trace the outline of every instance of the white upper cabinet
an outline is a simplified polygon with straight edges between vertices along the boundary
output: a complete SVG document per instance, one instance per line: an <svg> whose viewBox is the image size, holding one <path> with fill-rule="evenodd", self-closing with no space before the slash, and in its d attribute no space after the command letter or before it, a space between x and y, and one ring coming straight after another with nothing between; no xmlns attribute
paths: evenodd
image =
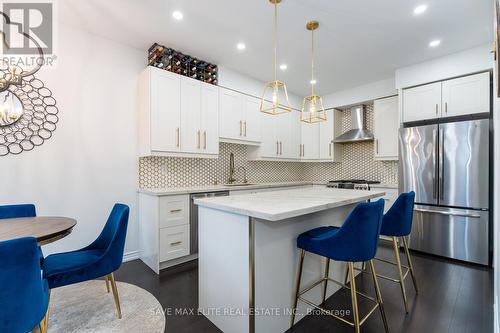
<svg viewBox="0 0 500 333"><path fill-rule="evenodd" d="M439 118L441 115L441 82L434 83L403 90L403 98L404 122L409 122L422 120Z"/></svg>
<svg viewBox="0 0 500 333"><path fill-rule="evenodd" d="M228 89L220 88L219 91L220 111L219 125L220 137L223 141L246 144L258 144L261 140L261 134L259 110L259 99Z"/></svg>
<svg viewBox="0 0 500 333"><path fill-rule="evenodd" d="M374 158L377 160L398 160L398 133L399 125L398 96L375 100L374 105Z"/></svg>
<svg viewBox="0 0 500 333"><path fill-rule="evenodd" d="M467 76L445 81L442 84L442 95L443 111L442 116L447 117L489 112L490 108L490 72L485 72L479 74Z"/></svg>
<svg viewBox="0 0 500 333"><path fill-rule="evenodd" d="M490 72L481 73L457 78L420 86L403 90L403 122L409 122L423 120L430 120L442 117L460 116L481 113L486 113L490 112Z"/></svg>
<svg viewBox="0 0 500 333"><path fill-rule="evenodd" d="M254 159L264 158L275 158L279 157L279 144L277 138L277 129L275 125L276 116L275 116L269 114L261 113L262 137L262 141L260 147L254 147L250 148L254 154L252 154Z"/></svg>
<svg viewBox="0 0 500 333"><path fill-rule="evenodd" d="M141 98L144 103L144 108L141 112L141 127L147 127L147 131L142 131L144 136L145 151L163 152L168 151L176 152L180 151L180 92L181 84L179 76L169 72L160 70L147 70L144 79L144 86L149 87ZM176 99L169 96L178 96Z"/></svg>
<svg viewBox="0 0 500 333"><path fill-rule="evenodd" d="M205 83L201 83L201 125L200 127L202 131L201 135L202 141L201 148L205 154L219 154L219 88L213 85Z"/></svg>
<svg viewBox="0 0 500 333"><path fill-rule="evenodd" d="M219 107L218 94L218 87L206 84L199 81L149 66L140 76L140 101L139 138L140 156L147 156L153 155L187 157L217 157L218 151L218 111Z"/></svg>
<svg viewBox="0 0 500 333"><path fill-rule="evenodd" d="M341 111L336 110L332 110L327 112L327 122L319 122L319 159L323 161L341 162L342 146L339 144L335 144L331 142L336 136L340 135L342 131L341 126Z"/></svg>
<svg viewBox="0 0 500 333"><path fill-rule="evenodd" d="M181 77L181 138L182 152L195 153L199 151L201 147L201 120L200 116L201 100L201 82L187 77Z"/></svg>
<svg viewBox="0 0 500 333"><path fill-rule="evenodd" d="M320 156L320 145L319 140L320 136L318 123L309 123L301 122L301 159L306 160L319 160Z"/></svg>

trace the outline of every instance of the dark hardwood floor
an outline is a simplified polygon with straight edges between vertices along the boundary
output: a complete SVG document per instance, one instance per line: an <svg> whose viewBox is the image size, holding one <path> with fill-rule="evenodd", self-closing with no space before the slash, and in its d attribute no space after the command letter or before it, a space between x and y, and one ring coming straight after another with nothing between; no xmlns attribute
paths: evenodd
<svg viewBox="0 0 500 333"><path fill-rule="evenodd" d="M487 333L493 332L493 270L486 268L457 262L412 252L419 288L419 295L415 294L409 275L406 281L410 312L405 314L399 285L385 280L379 279L390 332L422 333L420 332ZM117 280L131 283L141 287L155 295L166 310L166 331L178 333L185 332L222 332L204 317L196 314L198 302L198 277L197 260L164 271L158 276L138 259L124 264L116 274ZM294 326L289 332L325 333L330 332L354 332L353 328L334 319L323 315L309 315ZM350 309L350 292L341 290L327 300L327 307L331 309ZM385 332L378 310L362 325L362 333ZM356 278L357 287L372 296L374 291L370 275L362 274ZM396 272L393 267L375 261L377 273L395 276ZM378 256L392 259L393 254L391 249L381 244ZM365 313L367 304L360 300L360 312ZM181 312L175 313L176 309Z"/></svg>

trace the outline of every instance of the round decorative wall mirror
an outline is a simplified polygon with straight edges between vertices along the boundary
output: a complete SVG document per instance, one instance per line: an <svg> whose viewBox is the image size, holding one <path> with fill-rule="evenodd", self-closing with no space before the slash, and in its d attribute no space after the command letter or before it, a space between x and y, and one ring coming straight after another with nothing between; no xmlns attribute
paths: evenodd
<svg viewBox="0 0 500 333"><path fill-rule="evenodd" d="M0 92L0 127L5 126L11 125L18 121L21 117L23 113L23 105L20 99L12 92L8 90L4 90L6 91Z"/></svg>

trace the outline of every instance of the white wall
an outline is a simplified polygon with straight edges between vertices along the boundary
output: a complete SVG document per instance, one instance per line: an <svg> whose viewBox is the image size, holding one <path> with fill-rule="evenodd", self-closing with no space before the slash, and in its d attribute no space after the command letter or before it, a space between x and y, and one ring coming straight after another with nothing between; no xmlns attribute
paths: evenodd
<svg viewBox="0 0 500 333"><path fill-rule="evenodd" d="M43 67L37 74L53 92L58 104L60 120L52 137L41 146L16 156L0 157L0 172L2 176L0 191L0 204L19 203L36 203L38 215L58 215L76 218L78 222L71 235L44 248L45 253L64 251L81 247L92 241L101 230L114 203L119 202L130 205L131 211L125 252L136 251L138 247L137 230L137 147L136 140L137 77L145 64L146 53L60 24L58 28L59 35L58 66L54 68Z"/></svg>
<svg viewBox="0 0 500 333"><path fill-rule="evenodd" d="M219 86L226 87L255 96L260 98L262 96L264 89L264 82L246 76L228 68L219 65ZM302 105L302 100L303 96L299 96L288 92L290 102L292 106L297 109L300 109Z"/></svg>
<svg viewBox="0 0 500 333"><path fill-rule="evenodd" d="M401 68L396 70L395 79L395 84L397 89L408 87L455 77L466 74L488 70L493 68L493 63L491 53L491 44L486 44L470 49L421 63Z"/></svg>
<svg viewBox="0 0 500 333"><path fill-rule="evenodd" d="M332 108L356 104L372 100L397 94L397 90L395 88L395 83L394 78L389 78L387 79L381 80L353 88L336 92L323 96L323 103L326 108Z"/></svg>

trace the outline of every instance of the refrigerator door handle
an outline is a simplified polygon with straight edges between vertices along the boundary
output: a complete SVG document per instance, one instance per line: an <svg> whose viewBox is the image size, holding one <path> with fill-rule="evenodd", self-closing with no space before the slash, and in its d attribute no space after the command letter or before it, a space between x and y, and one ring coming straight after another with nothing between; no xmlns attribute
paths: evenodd
<svg viewBox="0 0 500 333"><path fill-rule="evenodd" d="M427 209L418 208L414 208L414 211L422 212L427 213L432 213L449 216L454 216L472 218L480 218L482 217L478 214L464 213L457 212L443 211Z"/></svg>
<svg viewBox="0 0 500 333"><path fill-rule="evenodd" d="M439 183L439 197L440 199L444 199L444 176L443 178L444 170L444 133L443 129L440 128L439 133Z"/></svg>
<svg viewBox="0 0 500 333"><path fill-rule="evenodd" d="M436 181L437 165L436 161L437 151L437 144L436 146L437 136L438 134L434 129L433 134L433 146L434 148L432 156L433 158L433 165L432 182L433 194L433 198L436 198L437 194L437 185Z"/></svg>

